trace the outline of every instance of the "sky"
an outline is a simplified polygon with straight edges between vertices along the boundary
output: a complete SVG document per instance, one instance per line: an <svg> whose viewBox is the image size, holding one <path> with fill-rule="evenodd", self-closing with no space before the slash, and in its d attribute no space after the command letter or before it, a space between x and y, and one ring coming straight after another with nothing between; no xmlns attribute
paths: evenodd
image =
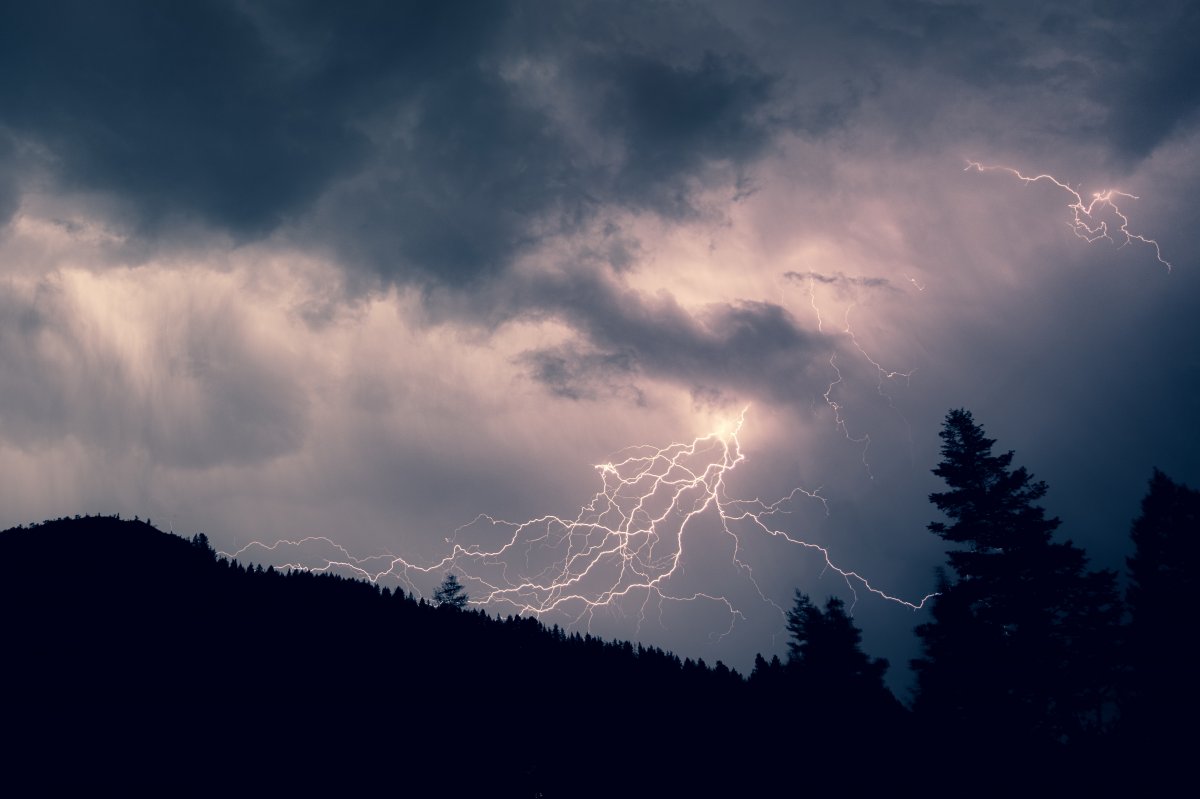
<svg viewBox="0 0 1200 799"><path fill-rule="evenodd" d="M1122 569L1132 520L1153 468L1200 486L1194 395L1200 386L1200 211L1200 8L1190 2L683 2L295 3L217 0L201 4L51 2L5 5L0 14L0 498L0 526L84 513L135 515L259 562L308 564L386 555L363 565L408 563L380 581L428 594L448 569L459 573L473 598L562 569L570 590L532 592L547 623L639 640L747 670L756 652L784 654L792 591L847 599L871 654L890 658L892 685L906 687L920 600L934 588L946 545L929 532L941 420L961 406L1050 488L1044 504L1098 567ZM654 551L643 529L586 576L571 571L593 537L568 540L546 517L596 520L594 497L638 465L624 460L707 436L695 458L740 453L719 472L729 513L788 498L759 528L744 517L723 529L715 508L686 493L678 506L695 517L663 517ZM1111 235L1089 243L1070 205L1112 188L1124 193L1080 221ZM647 590L617 566L620 557L662 581ZM611 505L626 512L641 494L624 492Z"/></svg>

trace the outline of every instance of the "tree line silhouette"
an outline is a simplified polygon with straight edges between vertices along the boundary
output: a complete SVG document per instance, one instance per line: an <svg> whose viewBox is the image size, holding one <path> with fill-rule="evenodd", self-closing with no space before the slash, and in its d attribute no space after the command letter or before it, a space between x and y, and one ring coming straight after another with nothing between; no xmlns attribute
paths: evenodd
<svg viewBox="0 0 1200 799"><path fill-rule="evenodd" d="M62 519L0 532L0 628L4 631L2 723L12 743L0 749L5 774L36 774L43 793L72 780L177 793L264 789L475 793L491 796L773 795L838 789L854 794L909 785L963 796L1056 788L1104 793L1138 789L1182 774L1195 741L1197 685L1190 656L1200 494L1155 470L1135 522L1124 596L1114 571L1090 569L1083 549L1054 537L1060 524L1039 505L1048 488L994 445L968 411L954 409L945 418L938 475L947 487L929 498L944 518L928 528L951 545L928 620L914 630L922 645L911 702L902 704L883 683L888 663L862 652L860 632L836 596L820 604L798 590L787 616L788 657L756 658L750 675L627 641L608 641L518 616L496 617L466 606L466 589L450 574L430 601L363 581L297 570L283 572L218 557L203 534L188 540L118 516Z"/></svg>

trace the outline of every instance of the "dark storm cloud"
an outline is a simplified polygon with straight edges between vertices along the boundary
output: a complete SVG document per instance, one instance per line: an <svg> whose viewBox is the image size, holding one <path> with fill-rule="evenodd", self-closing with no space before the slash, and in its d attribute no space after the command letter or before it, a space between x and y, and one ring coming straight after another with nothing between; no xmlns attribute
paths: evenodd
<svg viewBox="0 0 1200 799"><path fill-rule="evenodd" d="M712 3L722 18L738 30L748 30L759 41L758 64L784 75L788 95L820 97L812 86L836 86L844 90L832 98L837 130L851 130L865 119L857 115L877 100L887 104L885 117L868 116L871 125L918 148L972 136L987 140L1004 133L1018 142L1042 136L1095 147L1127 169L1144 159L1198 112L1200 88L1194 77L1200 69L1200 12L1194 2L1171 0L1150 4L1098 2L930 2L926 0L862 0L852 3L806 5L802 12L791 4L749 0L734 10ZM980 103L998 112L959 120L945 128L942 113ZM817 107L811 102L805 107L787 110L794 124ZM813 135L823 131L798 125Z"/></svg>
<svg viewBox="0 0 1200 799"><path fill-rule="evenodd" d="M783 274L787 279L799 282L813 281L827 285L833 285L841 287L856 287L892 289L892 284L888 279L880 277L861 277L847 276L839 272L832 275L828 275L815 272L803 272L789 271Z"/></svg>
<svg viewBox="0 0 1200 799"><path fill-rule="evenodd" d="M1094 91L1098 99L1109 104L1109 120L1113 143L1128 160L1139 160L1146 157L1184 121L1195 117L1200 103L1200 45L1200 6L1190 3L1171 4L1144 10L1138 7L1114 8L1114 22L1136 35L1137 50L1118 49L1108 54L1113 61L1103 73L1104 80L1097 82Z"/></svg>
<svg viewBox="0 0 1200 799"><path fill-rule="evenodd" d="M415 120L377 150L372 170L378 176L339 191L316 226L339 248L387 276L462 285L496 274L548 235L579 231L600 209L622 206L678 219L695 213L692 181L712 164L744 165L759 154L769 139L770 120L759 118L769 96L770 80L747 63L730 61L708 53L695 65L673 65L638 53L584 57L552 55L562 88L588 110L575 119L574 110L552 109L533 101L526 88L473 63L433 76L409 108ZM598 140L617 152L611 159L598 154L580 136Z"/></svg>
<svg viewBox="0 0 1200 799"><path fill-rule="evenodd" d="M999 85L1026 84L1052 77L1058 67L1031 64L1029 56L1043 44L1029 35L1029 21L1041 19L1040 8L1012 3L1005 4L928 2L924 0L863 0L851 3L823 3L800 6L768 0L746 4L743 11L727 13L732 22L742 17L774 54L770 62L789 62L795 69L793 90L814 95L813 84L835 86L845 93L832 103L831 115L844 122L846 112L867 98L887 91L889 81L898 79L908 84L932 85L937 77L950 77L977 90ZM935 90L906 111L917 116L941 99ZM809 132L821 132L818 125Z"/></svg>
<svg viewBox="0 0 1200 799"><path fill-rule="evenodd" d="M669 60L618 31L579 30L589 15L555 3L488 3L467 7L431 2L332 5L218 2L182 5L135 2L104 4L66 2L8 5L0 24L0 70L9 77L0 86L0 124L45 148L61 185L118 197L142 233L160 232L175 222L202 222L243 240L266 235L287 221L340 254L393 278L464 284L501 270L526 246L546 233L571 229L608 202L679 216L691 211L692 180L711 163L743 165L757 155L770 137L763 113L772 81L747 59L704 53ZM552 70L555 92L570 98L570 108L560 108L505 72L524 58ZM315 222L296 222L323 196L328 199ZM601 157L593 151L597 139L614 152Z"/></svg>
<svg viewBox="0 0 1200 799"><path fill-rule="evenodd" d="M501 271L522 251L548 234L573 230L605 206L618 205L678 218L693 213L696 184L714 164L748 170L782 129L820 135L853 122L853 111L896 79L917 87L939 75L974 91L1037 89L1051 84L1105 109L1107 125L1049 108L1027 120L1104 141L1124 158L1142 159L1197 107L1199 12L1188 2L1110 11L1109 18L1081 14L1075 4L862 3L800 8L762 3L739 9L705 5L499 2L463 6L434 2L354 4L227 2L167 4L129 1L102 4L63 1L5 5L0 28L0 129L44 147L62 186L106 193L122 200L137 229L152 233L175 221L202 221L244 241L293 222L307 244L324 245L388 278L466 284ZM901 133L951 97L932 91L891 119ZM724 28L720 18L756 33L768 47L756 47ZM15 191L0 173L0 214L13 212ZM512 72L521 65L546 74L533 82ZM307 215L322 197L326 201L314 220Z"/></svg>
<svg viewBox="0 0 1200 799"><path fill-rule="evenodd" d="M131 206L137 227L154 229L174 216L196 218L240 236L261 234L317 196L331 178L359 161L365 142L306 85L292 78L264 45L260 34L231 2L167 4L136 2L64 2L6 4L0 23L0 120L19 136L32 138L49 150L65 187L113 193Z"/></svg>
<svg viewBox="0 0 1200 799"><path fill-rule="evenodd" d="M648 206L660 212L685 216L691 209L686 195L679 192L678 179L703 167L706 162L717 161L744 163L756 156L768 139L770 124L763 116L773 82L747 61L731 65L708 52L697 68L677 67L643 55L596 59L582 67L589 82L602 87L598 93L603 98L593 123L621 138L627 155L615 179L615 192L620 199Z"/></svg>
<svg viewBox="0 0 1200 799"><path fill-rule="evenodd" d="M428 88L416 103L417 120L401 139L389 143L376 154L377 177L338 193L321 224L322 233L342 254L391 278L412 277L460 286L501 271L516 253L536 239L533 222L557 207L563 211L562 223L586 214L589 199L582 191L583 180L570 163L566 147L543 112L524 106L512 87L493 76L471 67L441 77L438 86Z"/></svg>
<svg viewBox="0 0 1200 799"><path fill-rule="evenodd" d="M622 397L639 405L645 402L644 393L630 381L637 375L637 353L633 351L607 351L585 348L573 342L556 347L529 351L518 357L518 362L527 368L530 377L543 385L553 394L571 400L589 400Z"/></svg>
<svg viewBox="0 0 1200 799"><path fill-rule="evenodd" d="M522 358L532 376L561 396L578 399L609 395L641 397L632 387L639 376L670 380L688 388L695 395L741 400L751 396L789 402L812 387L806 379L819 343L816 337L800 328L788 310L768 302L712 303L698 312L689 311L664 292L652 297L626 288L597 272L535 282L521 301L572 325L587 346L571 344L528 352Z"/></svg>

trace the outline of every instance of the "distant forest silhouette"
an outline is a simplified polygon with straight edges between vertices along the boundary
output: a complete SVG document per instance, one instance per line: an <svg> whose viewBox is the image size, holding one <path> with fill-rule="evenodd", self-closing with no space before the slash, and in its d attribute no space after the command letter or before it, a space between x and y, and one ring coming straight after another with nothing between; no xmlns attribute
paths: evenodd
<svg viewBox="0 0 1200 799"><path fill-rule="evenodd" d="M204 535L186 539L158 531L147 521L91 516L60 519L0 532L0 621L3 637L3 780L49 794L69 784L162 794L269 791L532 797L858 795L871 791L976 796L1059 790L1072 794L1144 793L1183 775L1196 746L1197 684L1193 646L1200 494L1155 470L1135 522L1123 596L1115 572L1089 570L1085 551L1055 537L1059 524L1038 505L1048 488L994 445L968 411L954 409L944 420L939 475L947 488L929 498L944 518L928 528L952 545L931 611L915 631L922 645L911 702L900 702L883 683L888 663L862 652L860 632L837 597L818 602L798 590L786 622L790 638L787 659L757 657L750 675L627 641L609 641L521 617L500 618L466 606L465 589L450 574L431 601L357 579L244 564L218 556Z"/></svg>

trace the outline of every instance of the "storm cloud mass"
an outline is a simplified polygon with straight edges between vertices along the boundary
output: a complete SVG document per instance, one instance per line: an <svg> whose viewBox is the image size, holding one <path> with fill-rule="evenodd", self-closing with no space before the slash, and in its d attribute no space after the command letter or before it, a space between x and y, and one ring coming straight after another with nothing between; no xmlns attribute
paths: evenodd
<svg viewBox="0 0 1200 799"><path fill-rule="evenodd" d="M827 498L795 507L795 529L894 594L917 598L931 591L942 545L927 532L939 423L949 407L965 407L1049 487L1048 507L1100 566L1118 567L1150 468L1200 484L1193 399L1200 384L1198 193L1200 189L1200 13L1194 4L861 2L639 2L149 3L6 3L0 22L0 520L6 525L83 512L137 513L233 550L251 539L330 534L356 552L439 558L453 530L482 512L513 519L576 512L598 487L594 465L630 444L691 440L747 410L736 492L770 499L801 485ZM751 595L732 634L710 609L677 609L635 631L646 640L745 668L756 651L782 651L780 614ZM1158 241L1171 272L1140 241L1121 248L1072 236L1067 193L1000 173L964 172L967 158L1056 176L1088 195L1114 186L1139 198L1122 201L1134 230ZM751 542L765 594L783 605L794 589L849 595L806 554ZM911 653L912 612L865 598L854 607L868 650L902 664ZM721 549L697 555L693 572L737 581ZM635 623L614 611L598 631L631 637Z"/></svg>

